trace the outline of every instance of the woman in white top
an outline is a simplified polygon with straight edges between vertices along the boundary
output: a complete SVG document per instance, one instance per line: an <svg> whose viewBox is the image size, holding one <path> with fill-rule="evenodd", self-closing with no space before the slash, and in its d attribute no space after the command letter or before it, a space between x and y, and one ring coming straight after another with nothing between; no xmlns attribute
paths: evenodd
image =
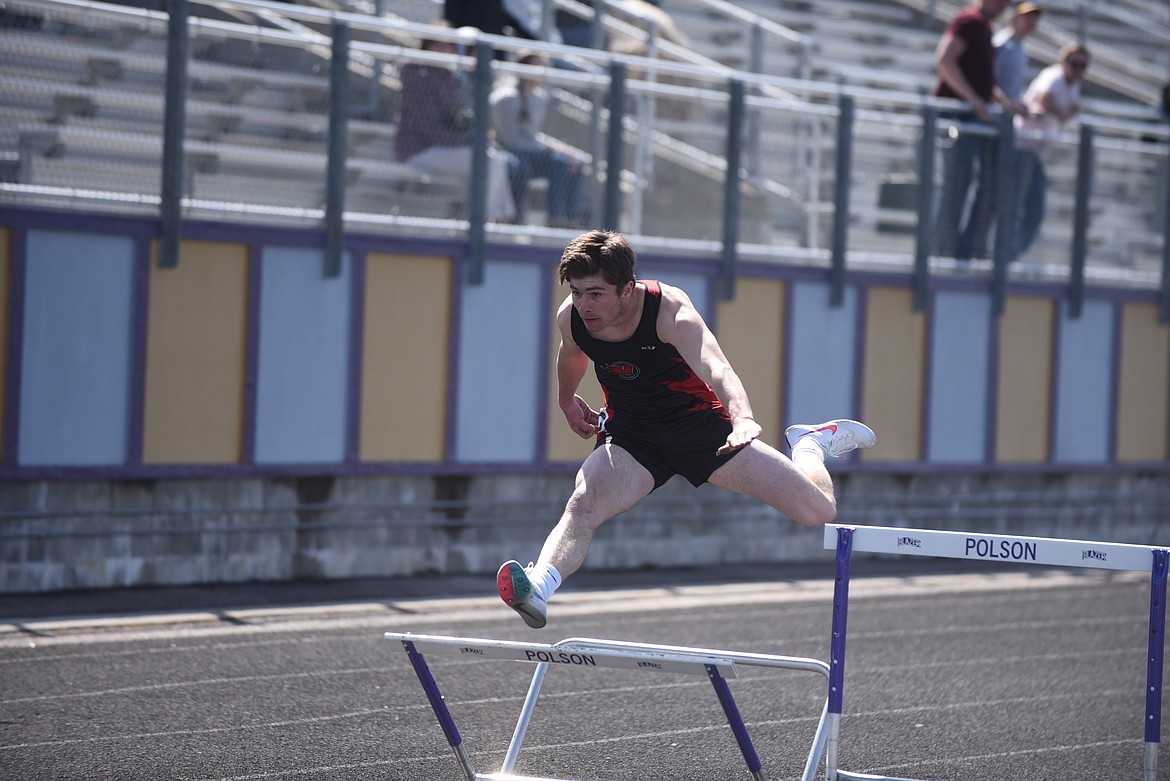
<svg viewBox="0 0 1170 781"><path fill-rule="evenodd" d="M1021 197L1016 236L1016 257L1025 253L1034 241L1044 216L1047 181L1042 155L1047 144L1057 139L1064 125L1079 112L1081 101L1081 83L1091 57L1084 44L1075 42L1062 46L1059 62L1042 70L1025 90L1022 100L1027 109L1027 115L1017 115L1015 122L1019 160L1017 170L1020 178L1018 191Z"/></svg>

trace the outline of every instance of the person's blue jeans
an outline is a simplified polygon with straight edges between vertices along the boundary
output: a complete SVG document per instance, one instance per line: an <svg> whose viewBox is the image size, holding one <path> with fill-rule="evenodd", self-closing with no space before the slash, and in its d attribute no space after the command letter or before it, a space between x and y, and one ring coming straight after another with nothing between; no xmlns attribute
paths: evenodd
<svg viewBox="0 0 1170 781"><path fill-rule="evenodd" d="M1038 234L1045 213L1047 180L1044 164L1038 153L1031 150L1017 150L1017 166L1020 203L1018 212L1019 218L1016 235L1015 257L1021 256L1027 252Z"/></svg>
<svg viewBox="0 0 1170 781"><path fill-rule="evenodd" d="M995 164L996 144L993 137L961 132L946 155L943 182L935 214L936 254L966 260L976 256L985 257L987 253L987 238L994 219ZM975 189L972 205L964 220L968 195L973 185ZM974 115L965 115L955 118L960 122L975 122Z"/></svg>
<svg viewBox="0 0 1170 781"><path fill-rule="evenodd" d="M581 176L577 164L559 153L547 149L527 151L523 150L513 152L519 163L519 172L514 180L514 196L518 211L522 218L531 179L545 178L549 181L548 202L548 217L550 222L573 220L579 218L581 202Z"/></svg>

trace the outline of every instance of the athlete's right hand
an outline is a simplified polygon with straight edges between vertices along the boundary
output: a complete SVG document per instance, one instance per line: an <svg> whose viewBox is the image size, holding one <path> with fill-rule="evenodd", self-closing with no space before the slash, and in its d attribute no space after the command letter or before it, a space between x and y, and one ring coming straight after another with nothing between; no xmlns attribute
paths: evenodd
<svg viewBox="0 0 1170 781"><path fill-rule="evenodd" d="M578 395L575 395L570 403L562 406L562 410L571 429L579 436L586 439L595 436L598 430L597 426L599 418L598 413L590 408L587 402Z"/></svg>

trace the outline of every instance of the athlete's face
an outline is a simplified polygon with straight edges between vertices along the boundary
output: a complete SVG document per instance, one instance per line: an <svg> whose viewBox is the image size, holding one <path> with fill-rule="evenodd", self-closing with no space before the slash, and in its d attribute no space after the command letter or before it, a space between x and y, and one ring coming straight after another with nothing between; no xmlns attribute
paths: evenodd
<svg viewBox="0 0 1170 781"><path fill-rule="evenodd" d="M599 332L619 321L624 313L629 310L634 282L629 283L619 291L617 287L608 283L599 275L570 279L569 284L573 304L589 332L594 333Z"/></svg>

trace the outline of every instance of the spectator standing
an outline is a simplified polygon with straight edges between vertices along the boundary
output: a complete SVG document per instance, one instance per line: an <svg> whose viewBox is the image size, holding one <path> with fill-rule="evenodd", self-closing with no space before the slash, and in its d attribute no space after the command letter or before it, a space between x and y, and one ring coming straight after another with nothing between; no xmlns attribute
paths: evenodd
<svg viewBox="0 0 1170 781"><path fill-rule="evenodd" d="M1022 98L1028 114L1016 118L1017 143L1019 155L1031 172L1029 185L1023 192L1022 204L1016 237L1016 256L1024 254L1030 247L1038 233L1044 215L1047 184L1043 153L1046 146L1057 138L1065 124L1078 113L1081 103L1081 82L1089 64L1090 56L1085 44L1074 42L1061 47L1059 62L1041 71L1028 87Z"/></svg>
<svg viewBox="0 0 1170 781"><path fill-rule="evenodd" d="M1045 11L1041 6L1025 0L1016 6L1010 24L994 34L993 43L995 49L994 64L995 84L1005 96L1014 113L1024 113L1025 109L1020 100L1027 84L1027 71L1028 57L1024 43L1027 37L1034 33Z"/></svg>
<svg viewBox="0 0 1170 781"><path fill-rule="evenodd" d="M395 159L429 173L459 176L469 180L472 168L472 138L474 122L471 106L471 82L459 69L421 63L408 63L402 67L400 77L402 86L394 142ZM505 151L489 148L487 210L488 221L507 222L515 219L516 211L510 180L519 172L518 161ZM457 46L452 42L429 39L422 43L423 50L454 53Z"/></svg>
<svg viewBox="0 0 1170 781"><path fill-rule="evenodd" d="M961 130L947 158L942 193L936 215L937 252L941 255L965 259L985 254L987 233L990 227L991 197L979 198L978 189L993 192L995 161L995 141L990 137ZM974 4L965 8L947 25L936 49L938 80L934 93L938 97L957 99L967 103L971 111L959 113L955 118L961 125L975 120L986 123L990 120L989 104L1004 99L995 86L992 22L1006 9L1009 0L975 0ZM974 203L979 209L973 209L964 222L963 213L973 180L977 190Z"/></svg>
<svg viewBox="0 0 1170 781"><path fill-rule="evenodd" d="M1027 114L1027 109L1021 99L1027 84L1028 55L1023 42L1034 33L1044 12L1043 7L1026 0L1016 6L1010 23L995 33L992 40L995 48L994 67L996 89L1002 94L1001 101L1016 115ZM1031 182L1032 170L1030 156L1017 156L1015 163L1016 191L1023 200ZM989 230L997 218L997 210L988 206L982 200L991 198L991 191L982 187L977 190L977 202L972 208L973 213L986 215Z"/></svg>
<svg viewBox="0 0 1170 781"><path fill-rule="evenodd" d="M519 163L519 173L514 178L513 198L517 208L517 222L523 222L530 179L547 178L549 184L548 201L548 225L552 227L579 227L582 176L580 162L565 151L557 150L548 142L538 137L544 122L550 101L549 93L536 77L524 77L504 82L491 96L497 143L516 157ZM518 55L517 63L539 67L548 65L545 56L529 52Z"/></svg>

